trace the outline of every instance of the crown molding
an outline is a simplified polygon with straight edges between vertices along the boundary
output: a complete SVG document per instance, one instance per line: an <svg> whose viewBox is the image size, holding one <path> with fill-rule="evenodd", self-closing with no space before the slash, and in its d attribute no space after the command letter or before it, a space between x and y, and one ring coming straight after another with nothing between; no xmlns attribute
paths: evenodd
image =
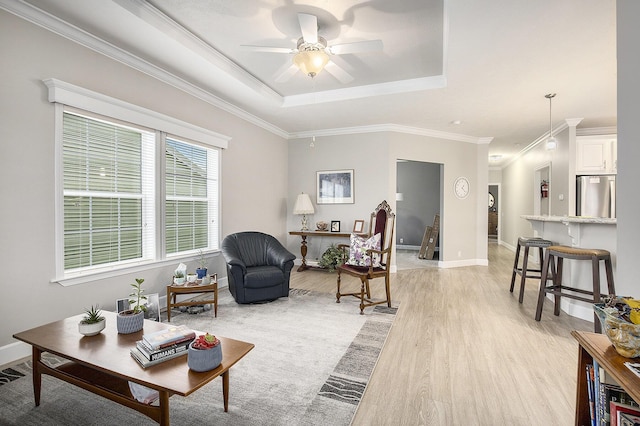
<svg viewBox="0 0 640 426"><path fill-rule="evenodd" d="M431 137L435 138L475 144L485 144L490 142L493 138L476 137L453 133L439 131L420 128L389 123L377 125L349 127L317 130L290 133L288 139L299 139L313 137L332 136L384 132L391 132Z"/></svg>
<svg viewBox="0 0 640 426"><path fill-rule="evenodd" d="M391 82L369 85L358 86L312 93L287 96L283 97L282 107L293 107L348 100L358 99L376 96L389 95L426 90L437 89L446 87L446 79L443 74L439 76L402 80Z"/></svg>
<svg viewBox="0 0 640 426"><path fill-rule="evenodd" d="M184 92L220 109L240 118L283 138L288 138L288 133L276 126L178 77L116 46L62 20L52 15L19 0L0 0L0 8L5 10L31 23L115 60Z"/></svg>
<svg viewBox="0 0 640 426"><path fill-rule="evenodd" d="M266 97L272 102L282 104L282 96L210 45L146 1L142 0L112 0L118 5L146 23L155 28L164 34L170 35L171 39L205 59L223 72L228 74L254 91Z"/></svg>
<svg viewBox="0 0 640 426"><path fill-rule="evenodd" d="M586 128L577 129L576 132L577 136L605 135L612 135L617 134L617 126L610 126L608 127Z"/></svg>

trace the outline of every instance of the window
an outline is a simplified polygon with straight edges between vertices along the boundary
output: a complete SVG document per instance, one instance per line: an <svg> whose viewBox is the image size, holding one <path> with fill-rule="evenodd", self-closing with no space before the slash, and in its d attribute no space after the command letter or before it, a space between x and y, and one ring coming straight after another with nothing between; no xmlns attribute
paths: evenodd
<svg viewBox="0 0 640 426"><path fill-rule="evenodd" d="M167 137L165 155L166 195L165 220L165 246L167 255L209 247L212 242L217 242L217 226L212 226L216 223L217 210L218 179L217 175L218 163L218 150L206 148L173 139Z"/></svg>
<svg viewBox="0 0 640 426"><path fill-rule="evenodd" d="M220 148L226 148L229 138L170 117L53 79L43 80L49 88L49 100L56 103L56 281L66 286L136 270L147 269L167 260L193 256L199 250L210 251L219 249L219 172Z"/></svg>
<svg viewBox="0 0 640 426"><path fill-rule="evenodd" d="M153 229L144 218L152 216L154 203L153 180L153 162L154 134L137 129L130 128L66 112L63 119L64 221L64 271L71 271L141 259L153 259Z"/></svg>

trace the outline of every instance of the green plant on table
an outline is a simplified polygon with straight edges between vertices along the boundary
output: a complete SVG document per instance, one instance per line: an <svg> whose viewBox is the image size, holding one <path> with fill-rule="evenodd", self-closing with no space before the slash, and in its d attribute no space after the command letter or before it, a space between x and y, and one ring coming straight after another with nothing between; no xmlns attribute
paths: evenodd
<svg viewBox="0 0 640 426"><path fill-rule="evenodd" d="M318 262L318 265L331 271L335 271L335 270L338 265L343 263L343 250L335 245L336 244L331 244L324 253L323 253Z"/></svg>
<svg viewBox="0 0 640 426"><path fill-rule="evenodd" d="M175 273L175 278L184 278L184 272L183 274L182 270L177 270L173 273Z"/></svg>
<svg viewBox="0 0 640 426"><path fill-rule="evenodd" d="M81 323L86 324L92 324L97 323L105 319L101 314L101 310L98 305L92 305L91 308L85 308L85 315L81 322Z"/></svg>
<svg viewBox="0 0 640 426"><path fill-rule="evenodd" d="M198 252L199 257L199 261L200 269L206 269L207 263L204 252L202 249L199 249Z"/></svg>
<svg viewBox="0 0 640 426"><path fill-rule="evenodd" d="M142 284L145 280L141 278L136 278L134 283L132 283L132 291L129 295L129 303L134 305L132 309L135 314L146 311L146 304L143 302L147 300L147 296L144 295L144 291L142 288Z"/></svg>

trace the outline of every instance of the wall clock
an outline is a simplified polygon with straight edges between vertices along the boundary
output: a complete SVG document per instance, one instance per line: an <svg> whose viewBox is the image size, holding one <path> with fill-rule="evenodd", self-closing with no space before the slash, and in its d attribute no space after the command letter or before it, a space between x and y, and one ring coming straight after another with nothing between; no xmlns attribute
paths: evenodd
<svg viewBox="0 0 640 426"><path fill-rule="evenodd" d="M454 192L457 198L462 199L466 198L469 194L470 186L468 179L465 177L459 177L455 180L454 187Z"/></svg>
<svg viewBox="0 0 640 426"><path fill-rule="evenodd" d="M489 197L488 202L488 207L491 208L494 206L495 202L494 196L493 196L491 192L489 192L488 197Z"/></svg>

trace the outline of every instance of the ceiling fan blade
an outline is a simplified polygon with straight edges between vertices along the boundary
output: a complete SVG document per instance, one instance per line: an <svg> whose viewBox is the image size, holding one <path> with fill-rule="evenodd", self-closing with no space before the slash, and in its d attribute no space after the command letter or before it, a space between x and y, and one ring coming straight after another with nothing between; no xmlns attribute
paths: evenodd
<svg viewBox="0 0 640 426"><path fill-rule="evenodd" d="M329 61L324 69L342 83L346 84L354 80L354 78L342 68L332 61Z"/></svg>
<svg viewBox="0 0 640 426"><path fill-rule="evenodd" d="M288 65L283 66L285 67L280 68L276 74L275 82L278 83L284 83L290 80L290 79L299 69L295 64L292 64Z"/></svg>
<svg viewBox="0 0 640 426"><path fill-rule="evenodd" d="M318 28L317 17L314 15L298 13L298 18L302 34L303 40L307 43L318 43Z"/></svg>
<svg viewBox="0 0 640 426"><path fill-rule="evenodd" d="M286 53L288 54L295 53L295 49L281 47L269 46L242 45L240 46L246 50L258 52L279 53Z"/></svg>
<svg viewBox="0 0 640 426"><path fill-rule="evenodd" d="M335 55L356 53L371 52L382 51L383 47L382 40L368 40L370 41L365 41L349 43L339 44L331 46L328 49L330 53Z"/></svg>

